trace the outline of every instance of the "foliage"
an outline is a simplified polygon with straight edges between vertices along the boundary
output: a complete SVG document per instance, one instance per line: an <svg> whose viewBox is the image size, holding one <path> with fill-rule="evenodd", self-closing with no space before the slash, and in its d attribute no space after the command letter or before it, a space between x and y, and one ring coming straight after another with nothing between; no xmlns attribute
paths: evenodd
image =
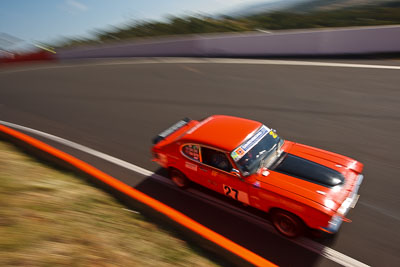
<svg viewBox="0 0 400 267"><path fill-rule="evenodd" d="M50 168L22 154L9 144L0 141L0 266L175 266L217 266L217 264L205 258L200 249L174 236L174 232L159 224L155 224L139 213L128 210L109 195L97 188L91 186L76 176Z"/></svg>
<svg viewBox="0 0 400 267"><path fill-rule="evenodd" d="M154 21L144 21L136 22L123 28L114 28L109 31L97 31L95 39L71 39L63 42L59 47L69 47L84 44L101 43L109 41L144 37L189 34L233 32L252 31L261 29L268 30L303 29L331 27L367 26L400 24L400 3L396 2L390 2L374 6L370 5L358 7L349 7L340 9L316 11L305 13L300 10L294 11L283 11L258 14L245 17L237 17L235 18L227 16L216 18L201 16L175 17L170 17L166 22Z"/></svg>

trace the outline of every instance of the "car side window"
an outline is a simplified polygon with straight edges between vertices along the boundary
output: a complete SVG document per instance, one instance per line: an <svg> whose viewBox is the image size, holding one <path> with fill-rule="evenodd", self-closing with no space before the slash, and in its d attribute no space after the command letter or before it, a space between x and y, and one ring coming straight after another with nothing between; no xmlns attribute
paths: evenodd
<svg viewBox="0 0 400 267"><path fill-rule="evenodd" d="M201 148L202 162L205 164L219 169L224 171L229 172L232 170L232 166L225 153L212 149L204 147Z"/></svg>
<svg viewBox="0 0 400 267"><path fill-rule="evenodd" d="M183 154L192 159L196 161L200 161L199 145L198 147L198 145L191 144L183 146L182 151Z"/></svg>

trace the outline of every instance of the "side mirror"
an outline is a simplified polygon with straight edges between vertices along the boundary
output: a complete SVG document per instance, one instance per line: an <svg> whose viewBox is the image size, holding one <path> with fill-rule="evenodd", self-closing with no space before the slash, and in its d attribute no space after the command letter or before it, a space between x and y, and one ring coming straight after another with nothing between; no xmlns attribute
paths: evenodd
<svg viewBox="0 0 400 267"><path fill-rule="evenodd" d="M232 170L230 172L231 174L236 176L240 177L240 173L239 170L238 170L234 168L232 168Z"/></svg>

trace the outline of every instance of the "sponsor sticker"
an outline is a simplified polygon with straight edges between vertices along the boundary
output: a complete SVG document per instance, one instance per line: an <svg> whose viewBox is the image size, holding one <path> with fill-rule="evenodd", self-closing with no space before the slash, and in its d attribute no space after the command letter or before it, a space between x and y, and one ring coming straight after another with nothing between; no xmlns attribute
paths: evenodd
<svg viewBox="0 0 400 267"><path fill-rule="evenodd" d="M235 159L239 157L239 156L234 150L231 154L232 158L235 160L237 160Z"/></svg>
<svg viewBox="0 0 400 267"><path fill-rule="evenodd" d="M269 133L275 140L277 138L277 134L275 132L271 131Z"/></svg>
<svg viewBox="0 0 400 267"><path fill-rule="evenodd" d="M245 154L245 149L244 151L242 147L240 147L235 150L235 151L238 156L241 157Z"/></svg>
<svg viewBox="0 0 400 267"><path fill-rule="evenodd" d="M271 130L264 126L262 126L260 130L253 135L250 139L240 146L246 152L256 145L260 140L261 139Z"/></svg>
<svg viewBox="0 0 400 267"><path fill-rule="evenodd" d="M266 135L270 132L270 129L263 125L252 137L240 146L234 150L231 154L232 158L236 161L237 161L241 158L252 148Z"/></svg>

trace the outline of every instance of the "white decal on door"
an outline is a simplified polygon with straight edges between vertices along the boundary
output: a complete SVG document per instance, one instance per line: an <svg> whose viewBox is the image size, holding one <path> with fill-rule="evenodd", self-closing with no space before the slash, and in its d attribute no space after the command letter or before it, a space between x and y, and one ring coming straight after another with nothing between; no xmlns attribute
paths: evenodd
<svg viewBox="0 0 400 267"><path fill-rule="evenodd" d="M185 167L194 171L197 171L197 165L189 162L185 162Z"/></svg>

